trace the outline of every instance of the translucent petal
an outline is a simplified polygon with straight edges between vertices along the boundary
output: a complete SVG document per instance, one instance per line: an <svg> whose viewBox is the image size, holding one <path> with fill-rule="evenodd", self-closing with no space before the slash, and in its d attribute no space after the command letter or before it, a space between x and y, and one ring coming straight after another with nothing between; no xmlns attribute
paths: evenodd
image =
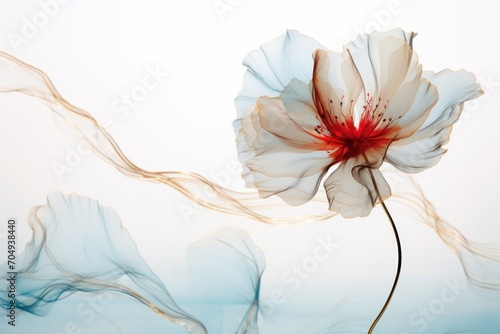
<svg viewBox="0 0 500 334"><path fill-rule="evenodd" d="M256 130L259 125L266 131L272 134L290 146L299 149L318 149L324 143L311 133L303 128L292 119L289 114L280 98L261 97L256 104L256 113L260 117L253 123ZM313 109L302 109L301 113L310 115L302 117L309 117L314 116ZM288 104L294 106L293 101L287 100ZM272 148L271 144L265 146ZM297 111L293 114L297 116ZM261 124L256 125L257 121ZM253 149L259 149L255 147Z"/></svg>
<svg viewBox="0 0 500 334"><path fill-rule="evenodd" d="M208 305L209 310L204 310L202 319L210 332L222 333L222 320L228 317L229 313L236 318L242 319L239 325L236 321L229 322L234 328L225 328L224 332L229 331L237 334L250 333L258 333L257 318L259 310L259 298L261 279L266 263L263 253L258 249L249 235L242 230L235 227L224 227L189 246L188 253L188 261L190 269L191 286L197 300L203 301L203 305Z"/></svg>
<svg viewBox="0 0 500 334"><path fill-rule="evenodd" d="M261 197L266 198L275 194L288 204L294 206L302 205L312 199L317 192L322 179L326 173L326 168L325 170L311 175L308 170L308 176L296 177L291 176L275 177L270 177L264 174L257 172L254 173L254 181Z"/></svg>
<svg viewBox="0 0 500 334"><path fill-rule="evenodd" d="M245 167L243 175L246 183L257 188L261 197L268 197L272 195L277 195L290 205L300 205L311 199L316 193L322 178L331 164L332 159L327 151L320 149L323 142L297 124L287 112L280 98L261 97L257 103L255 110L246 112L246 116L240 119L241 128L237 140L240 160ZM309 117L302 123L303 119L292 112L295 118L305 126L309 124ZM288 101L293 106L299 102ZM302 110L304 114L314 110Z"/></svg>
<svg viewBox="0 0 500 334"><path fill-rule="evenodd" d="M482 93L480 86L477 84L474 75L463 70L457 71L452 71L447 69L437 73L425 72L424 76L428 80L437 88L439 95L439 99L432 109L429 115L421 127L412 135L406 138L399 140L393 142L389 148L386 155L386 160L402 171L410 173L419 172L435 165L446 151L441 147L448 142L452 126L458 119L462 111L464 103L469 100L479 97Z"/></svg>
<svg viewBox="0 0 500 334"><path fill-rule="evenodd" d="M246 161L255 155L255 153L251 146L252 143L257 140L257 133L252 124L252 121L250 116L253 110L253 106L249 106L242 116L242 117L234 121L233 124L236 134L236 143L238 154L238 158L242 165L242 176L245 182L247 187L254 187L253 175L251 171L246 166ZM270 134L267 135L271 136Z"/></svg>
<svg viewBox="0 0 500 334"><path fill-rule="evenodd" d="M386 121L395 120L395 123L401 128L395 138L397 139L407 137L415 132L426 120L432 108L438 102L438 93L436 87L426 80L415 80L404 83L398 90L390 101L387 109L383 116Z"/></svg>
<svg viewBox="0 0 500 334"><path fill-rule="evenodd" d="M353 106L363 88L361 78L348 52L338 53L319 49L315 53L314 57L315 61L313 76L314 95L316 107L322 114L329 113L332 118L336 116L340 118L351 114L354 109Z"/></svg>
<svg viewBox="0 0 500 334"><path fill-rule="evenodd" d="M289 117L302 128L311 133L314 133L314 129L322 123L312 99L312 93L308 85L301 81L295 79L290 82L280 96L280 98Z"/></svg>
<svg viewBox="0 0 500 334"><path fill-rule="evenodd" d="M379 93L379 96L375 96L376 100L380 96L385 99L389 99L407 76L412 75L417 67L418 61L411 50L412 42L415 33L408 33L398 28L385 32L375 32L369 35L360 34L354 41L347 44L345 48L350 53L363 81L365 92L373 94Z"/></svg>
<svg viewBox="0 0 500 334"><path fill-rule="evenodd" d="M420 133L426 131L427 128L435 127L439 126L444 127L453 123L457 120L462 110L453 110L456 105L462 106L467 101L477 98L483 94L483 92L479 84L476 83L476 77L471 73L464 70L454 71L446 69L436 73L428 71L424 71L423 76L438 88L439 100L432 110L429 116L419 131Z"/></svg>
<svg viewBox="0 0 500 334"><path fill-rule="evenodd" d="M313 65L312 53L321 46L318 42L293 30L288 30L287 33L266 44L262 45L260 49L253 51L246 56L243 63L248 69L245 75L243 87L235 101L239 116L249 106L253 104L261 96L278 96L284 88L291 80L295 78L306 83L310 82Z"/></svg>
<svg viewBox="0 0 500 334"><path fill-rule="evenodd" d="M376 188L384 200L390 196L391 191L389 186L378 169L374 169L360 165L355 159L351 159L341 165L325 180L324 185L330 205L330 210L340 213L344 218L364 217L369 215L373 206L378 200ZM373 180L376 184L375 188Z"/></svg>

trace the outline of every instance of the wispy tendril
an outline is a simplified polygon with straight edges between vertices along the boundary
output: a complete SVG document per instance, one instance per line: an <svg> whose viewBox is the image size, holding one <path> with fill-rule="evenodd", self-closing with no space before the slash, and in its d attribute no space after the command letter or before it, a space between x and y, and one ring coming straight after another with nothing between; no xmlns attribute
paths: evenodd
<svg viewBox="0 0 500 334"><path fill-rule="evenodd" d="M425 195L421 187L411 176L402 173L390 172L397 174L396 177L403 182L398 183L402 189L393 195L391 201L399 202L410 208L417 217L417 220L429 226L438 234L441 239L457 256L461 262L465 273L470 282L480 287L488 289L500 290L500 244L487 244L475 242L468 239L457 229L439 215L435 206Z"/></svg>
<svg viewBox="0 0 500 334"><path fill-rule="evenodd" d="M256 208L264 205L255 192L239 192L222 187L210 181L200 174L184 171L151 171L140 168L127 158L115 141L100 123L88 112L66 101L58 92L47 75L40 70L4 52L0 52L0 92L16 92L32 96L42 101L57 115L69 124L76 134L82 138L96 154L107 163L113 166L121 173L129 177L146 181L164 184L176 190L194 202L204 207L221 212L247 217L268 224L288 224L301 223L305 221L321 221L333 217L336 213L326 212L311 216L283 217L271 217L259 213ZM214 194L214 198L207 197L202 190L207 187Z"/></svg>
<svg viewBox="0 0 500 334"><path fill-rule="evenodd" d="M20 309L36 314L46 314L52 303L76 291L98 291L107 290L123 293L146 305L162 316L196 333L205 333L204 326L197 319L181 309L172 298L163 284L140 257L133 242L112 211L99 207L95 201L74 196L66 199L59 193L50 196L48 206L34 209L30 221L33 232L33 239L28 245L24 254L19 257L21 269L18 278L18 288L22 293L17 300ZM268 224L291 224L326 220L334 216L335 212L325 212L314 215L294 217L272 217L259 213L263 205L256 193L243 193L222 187L195 173L179 171L150 171L140 168L127 158L110 135L90 113L73 105L60 96L48 77L42 71L0 51L0 92L16 92L28 95L40 100L72 127L77 135L81 136L101 159L113 166L121 173L131 178L163 184L173 188L201 206L220 212L246 217ZM404 191L395 190L388 202L400 202L411 207L419 220L434 229L449 248L456 253L469 280L476 285L484 288L500 290L500 246L480 244L469 240L449 223L439 216L435 207L425 196L419 185L410 176L399 173L397 177L403 179L406 187ZM238 262L243 270L238 282L242 292L239 300L245 305L238 333L256 333L260 279L264 266L263 260L250 242L238 233L233 234L241 241L229 245L217 234L212 238L193 245L189 252L196 253L208 247L213 255L221 255L233 265ZM94 215L100 218L93 222L71 216L69 207L85 208L85 215ZM54 214L56 208L79 223L76 230L70 229L69 221ZM97 266L88 266L86 260L95 259L98 254L100 259ZM216 198L205 196L202 190L208 186ZM118 277L130 277L129 284L117 283ZM84 240L76 231L82 232L89 238ZM112 224L101 224L109 220ZM223 248L228 253L220 253ZM239 258L242 262L231 260Z"/></svg>

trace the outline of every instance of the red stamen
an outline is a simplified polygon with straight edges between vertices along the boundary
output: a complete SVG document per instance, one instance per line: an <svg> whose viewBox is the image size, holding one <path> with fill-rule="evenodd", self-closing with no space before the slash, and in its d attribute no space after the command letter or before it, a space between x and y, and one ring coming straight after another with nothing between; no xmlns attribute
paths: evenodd
<svg viewBox="0 0 500 334"><path fill-rule="evenodd" d="M377 118L373 118L375 109L372 105L373 97L368 93L365 105L358 125L356 125L351 115L341 119L328 117L324 124L327 131L322 131L319 137L325 144L321 149L332 152L330 155L335 163L347 160L354 157L360 156L369 151L382 151L389 145L400 128L397 124L392 124L392 118L386 119L382 117L386 107L385 103L384 110L379 113Z"/></svg>

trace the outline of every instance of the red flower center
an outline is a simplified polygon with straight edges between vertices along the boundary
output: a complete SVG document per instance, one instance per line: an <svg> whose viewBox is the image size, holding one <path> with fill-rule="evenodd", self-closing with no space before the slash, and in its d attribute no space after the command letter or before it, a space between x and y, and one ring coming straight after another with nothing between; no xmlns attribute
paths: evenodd
<svg viewBox="0 0 500 334"><path fill-rule="evenodd" d="M315 130L325 145L323 149L331 152L330 155L333 159L335 164L363 154L367 155L371 152L384 152L389 144L393 141L400 128L392 118L384 118L384 112L387 105L384 105L383 110L377 113L378 103L373 109L370 95L368 95L364 110L358 123L356 125L351 112L349 115L333 116L333 112L320 114L323 125L318 125Z"/></svg>

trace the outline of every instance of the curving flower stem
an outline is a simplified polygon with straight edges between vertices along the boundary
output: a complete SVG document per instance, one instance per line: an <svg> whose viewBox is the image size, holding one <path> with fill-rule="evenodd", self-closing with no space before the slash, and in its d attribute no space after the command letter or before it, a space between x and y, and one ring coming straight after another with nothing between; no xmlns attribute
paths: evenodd
<svg viewBox="0 0 500 334"><path fill-rule="evenodd" d="M398 252L398 265L396 274L394 282L392 288L388 297L384 305L376 318L369 329L368 334L371 334L386 310L391 300L394 293L399 280L402 264L402 253L401 244L397 229L395 224L384 202L381 199L381 204L392 226L394 234L396 239Z"/></svg>
<svg viewBox="0 0 500 334"><path fill-rule="evenodd" d="M373 331L385 312L392 298L398 283L401 271L402 263L402 250L401 243L397 229L394 221L380 194L378 187L375 181L375 178L371 169L369 167L370 176L378 197L383 208L391 224L395 237L397 245L398 255L398 261L397 270L393 285L388 297L386 301L381 310L372 324L367 334L372 334ZM368 160L365 155L365 160L368 164Z"/></svg>

